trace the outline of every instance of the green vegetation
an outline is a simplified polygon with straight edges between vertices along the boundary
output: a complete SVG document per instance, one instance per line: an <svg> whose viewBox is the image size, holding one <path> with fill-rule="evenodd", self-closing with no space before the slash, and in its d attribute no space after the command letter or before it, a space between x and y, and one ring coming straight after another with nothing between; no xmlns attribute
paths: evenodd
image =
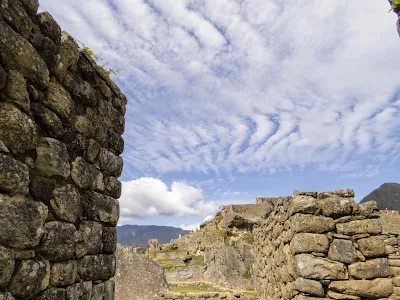
<svg viewBox="0 0 400 300"><path fill-rule="evenodd" d="M174 252L178 251L178 245L177 245L173 243L173 244L168 245L166 249L160 251L160 253L163 253Z"/></svg>
<svg viewBox="0 0 400 300"><path fill-rule="evenodd" d="M389 12L393 10L393 11L398 12L396 11L400 10L400 0L391 0L392 6L391 5L391 10Z"/></svg>
<svg viewBox="0 0 400 300"><path fill-rule="evenodd" d="M202 285L198 286L170 286L169 288L171 292L189 293L192 292L216 292L221 291L216 288L209 285Z"/></svg>
<svg viewBox="0 0 400 300"><path fill-rule="evenodd" d="M254 237L253 233L249 233L251 232L244 234L242 238L244 241L250 244L253 244L254 242Z"/></svg>
<svg viewBox="0 0 400 300"><path fill-rule="evenodd" d="M246 279L250 279L252 276L252 267L251 265L246 268L246 271L243 275L242 273L242 277Z"/></svg>

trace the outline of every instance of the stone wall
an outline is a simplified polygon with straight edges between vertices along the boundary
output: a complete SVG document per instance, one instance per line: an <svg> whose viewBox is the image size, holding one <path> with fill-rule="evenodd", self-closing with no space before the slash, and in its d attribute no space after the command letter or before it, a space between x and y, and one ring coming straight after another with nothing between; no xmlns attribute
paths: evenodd
<svg viewBox="0 0 400 300"><path fill-rule="evenodd" d="M391 231L389 226L383 233L380 214L374 201L358 205L354 201L354 194L352 190L339 190L341 191L320 193L295 191L293 199L282 199L276 202L275 209L264 222L255 228L255 259L254 270L256 277L256 286L257 299L316 299L320 298L337 299L400 299L400 266L399 237L397 231Z"/></svg>
<svg viewBox="0 0 400 300"><path fill-rule="evenodd" d="M80 51L74 39L61 29L48 12L37 13L38 0L0 0L0 232L0 299L88 299L113 299L115 266L116 226L119 216L119 202L121 185L117 178L121 175L123 164L121 156L124 146L121 136L124 130L124 116L127 99L110 79L106 72L95 64L87 52Z"/></svg>

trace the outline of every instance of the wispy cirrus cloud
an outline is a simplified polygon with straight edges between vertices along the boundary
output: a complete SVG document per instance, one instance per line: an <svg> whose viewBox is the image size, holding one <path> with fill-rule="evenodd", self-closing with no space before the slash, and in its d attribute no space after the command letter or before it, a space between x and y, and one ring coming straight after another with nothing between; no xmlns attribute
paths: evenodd
<svg viewBox="0 0 400 300"><path fill-rule="evenodd" d="M129 97L125 138L126 144L124 155L127 172L136 177L175 172L231 173L238 172L271 172L301 169L305 167L351 174L362 174L367 164L375 171L381 163L399 155L400 129L399 83L393 78L399 78L398 39L394 24L394 16L387 14L388 6L383 0L360 6L358 2L341 0L276 1L190 0L76 0L61 1L42 0L41 7L51 12L63 27L116 67L126 69L115 79Z"/></svg>

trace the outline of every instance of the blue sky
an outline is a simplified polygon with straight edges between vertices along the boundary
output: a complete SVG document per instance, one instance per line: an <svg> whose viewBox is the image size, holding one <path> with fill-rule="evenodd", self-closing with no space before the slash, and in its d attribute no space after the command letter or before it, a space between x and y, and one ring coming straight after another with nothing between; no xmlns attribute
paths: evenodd
<svg viewBox="0 0 400 300"><path fill-rule="evenodd" d="M115 68L123 69L121 73L113 77L129 99L126 117L123 187L120 224L192 225L215 213L219 206L234 203L254 203L256 196L288 196L296 189L324 191L345 188L354 188L357 201L385 182L399 182L400 129L400 69L399 40L395 26L396 16L390 12L387 1L367 1L361 6L359 1L335 0L294 0L290 1L262 0L41 0L40 9L49 11L62 27Z"/></svg>

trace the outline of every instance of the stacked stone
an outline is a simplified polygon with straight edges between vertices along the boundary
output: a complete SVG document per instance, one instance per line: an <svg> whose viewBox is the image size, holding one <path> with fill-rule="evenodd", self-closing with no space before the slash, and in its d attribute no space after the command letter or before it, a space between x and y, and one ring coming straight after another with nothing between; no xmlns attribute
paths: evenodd
<svg viewBox="0 0 400 300"><path fill-rule="evenodd" d="M37 0L0 1L0 235L0 299L51 299L56 300L71 299L113 299L115 266L116 226L119 216L119 202L121 184L117 178L121 175L123 163L120 155L125 145L121 137L124 130L124 116L127 100L103 69L97 66L86 51L81 51L73 38L61 29L48 12L37 13L38 5Z"/></svg>
<svg viewBox="0 0 400 300"><path fill-rule="evenodd" d="M256 248L256 261L263 260L256 268L259 283L255 285L261 287L257 291L261 299L295 299L302 300L323 298L336 299L400 299L399 278L400 274L399 245L398 235L388 232L382 233L382 227L376 202L372 201L360 205L355 203L353 190L339 190L341 191L320 193L295 191L294 198L285 205L276 207L274 212L257 231L257 239L259 244ZM279 219L286 220L283 229ZM283 249L290 247L288 252L278 253ZM283 274L285 268L288 274ZM265 241L259 240L265 237Z"/></svg>

